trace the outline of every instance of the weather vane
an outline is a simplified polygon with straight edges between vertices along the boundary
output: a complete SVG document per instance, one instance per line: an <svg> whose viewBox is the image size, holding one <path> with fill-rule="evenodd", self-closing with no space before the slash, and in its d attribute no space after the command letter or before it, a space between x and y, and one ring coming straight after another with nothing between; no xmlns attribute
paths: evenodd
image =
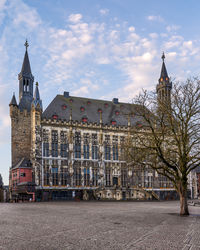
<svg viewBox="0 0 200 250"><path fill-rule="evenodd" d="M164 52L163 51L162 57L161 57L164 62L165 56Z"/></svg>
<svg viewBox="0 0 200 250"><path fill-rule="evenodd" d="M29 45L27 39L26 40L24 46L26 47L26 51Z"/></svg>

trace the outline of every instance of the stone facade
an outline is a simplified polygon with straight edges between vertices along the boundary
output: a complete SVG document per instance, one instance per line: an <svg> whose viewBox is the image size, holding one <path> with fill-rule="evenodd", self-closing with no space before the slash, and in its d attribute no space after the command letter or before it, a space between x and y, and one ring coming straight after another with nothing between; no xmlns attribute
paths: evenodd
<svg viewBox="0 0 200 250"><path fill-rule="evenodd" d="M21 168L30 161L32 166L32 175L33 179L27 181L22 185L32 186L36 185L35 190L36 200L101 199L117 200L138 199L175 199L176 197L172 184L164 177L159 175L154 171L147 167L142 169L138 166L131 166L127 164L124 151L124 143L130 135L131 128L134 127L144 133L140 117L136 115L126 115L134 108L134 104L120 103L116 97L111 101L97 100L70 96L67 91L62 95L57 95L43 113L42 104L39 93L38 84L36 84L35 93L33 97L33 77L31 72L26 43L26 50L23 65L19 77L20 93L18 106L14 95L10 104L10 110L12 137L12 164L10 176L10 185L11 197L13 192L13 179L12 171ZM161 78L165 77L167 94L170 95L170 84L163 58L163 64L161 72L161 76L157 89L159 96L162 98L160 91L164 89L164 84ZM24 192L27 192L28 188L24 188ZM16 185L21 185L20 180Z"/></svg>
<svg viewBox="0 0 200 250"><path fill-rule="evenodd" d="M16 165L23 157L30 159L31 151L31 113L26 110L21 111L15 106L11 106L10 108L11 126L11 130L12 158L12 165Z"/></svg>

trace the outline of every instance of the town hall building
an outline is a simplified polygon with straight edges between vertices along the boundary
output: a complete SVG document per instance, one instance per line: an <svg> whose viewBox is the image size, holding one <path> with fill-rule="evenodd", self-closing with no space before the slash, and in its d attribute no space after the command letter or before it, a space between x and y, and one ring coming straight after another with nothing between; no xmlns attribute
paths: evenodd
<svg viewBox="0 0 200 250"><path fill-rule="evenodd" d="M10 177L9 184L11 200L19 199L24 200L30 199L38 201L83 199L88 200L92 199L101 200L107 199L112 200L157 199L176 199L176 193L171 182L150 168L142 168L127 163L124 145L127 138L130 134L131 128L143 129L143 122L137 113L135 104L123 103L116 98L111 101L72 96L66 91L62 94L57 94L44 111L39 91L39 86L37 82L34 87L34 77L32 73L28 53L28 45L27 40L25 44L26 49L21 70L18 76L19 84L19 93L18 102L14 94L10 103L12 164L10 168ZM170 97L172 85L168 76L163 55L161 73L157 87L157 93L160 98Z"/></svg>

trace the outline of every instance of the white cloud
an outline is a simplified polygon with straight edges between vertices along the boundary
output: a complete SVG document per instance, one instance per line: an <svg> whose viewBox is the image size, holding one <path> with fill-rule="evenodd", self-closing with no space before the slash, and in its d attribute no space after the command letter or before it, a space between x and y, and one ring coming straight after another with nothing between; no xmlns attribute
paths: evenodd
<svg viewBox="0 0 200 250"><path fill-rule="evenodd" d="M80 14L71 14L69 17L69 21L73 23L77 23L80 22L81 18L82 20L82 15Z"/></svg>
<svg viewBox="0 0 200 250"><path fill-rule="evenodd" d="M131 26L130 26L128 30L131 32L134 32L135 31L135 27Z"/></svg>
<svg viewBox="0 0 200 250"><path fill-rule="evenodd" d="M101 15L106 15L110 12L109 11L108 9L100 9L100 11L99 11Z"/></svg>
<svg viewBox="0 0 200 250"><path fill-rule="evenodd" d="M147 20L151 21L164 22L164 19L159 15L151 15L147 17Z"/></svg>
<svg viewBox="0 0 200 250"><path fill-rule="evenodd" d="M16 0L16 1L11 2L11 3L8 8L9 12L9 15L12 15L13 19L13 25L20 26L24 24L29 30L34 29L39 25L41 24L41 20L36 10L33 8L28 7L28 6L21 1L20 0Z"/></svg>
<svg viewBox="0 0 200 250"><path fill-rule="evenodd" d="M180 26L176 25L169 25L171 26L167 26L166 29L168 32L176 31L181 28Z"/></svg>

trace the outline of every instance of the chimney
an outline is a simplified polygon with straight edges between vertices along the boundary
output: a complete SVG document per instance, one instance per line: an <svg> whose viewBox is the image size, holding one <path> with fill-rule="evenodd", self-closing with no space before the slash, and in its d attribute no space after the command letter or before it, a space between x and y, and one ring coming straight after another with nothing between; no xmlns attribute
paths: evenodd
<svg viewBox="0 0 200 250"><path fill-rule="evenodd" d="M64 97L68 98L69 96L69 92L64 91Z"/></svg>
<svg viewBox="0 0 200 250"><path fill-rule="evenodd" d="M113 98L112 102L115 104L118 104L119 103L118 98Z"/></svg>

